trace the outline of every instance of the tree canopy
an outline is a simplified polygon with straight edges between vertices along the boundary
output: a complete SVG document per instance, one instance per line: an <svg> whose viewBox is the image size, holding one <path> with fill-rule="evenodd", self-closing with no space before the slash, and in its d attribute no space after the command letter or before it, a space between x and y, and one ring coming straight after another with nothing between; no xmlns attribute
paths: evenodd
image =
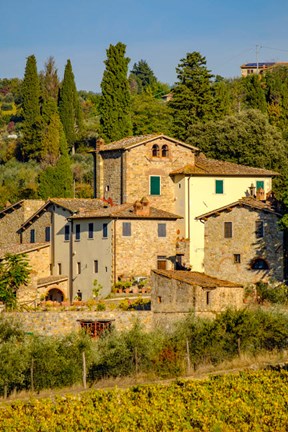
<svg viewBox="0 0 288 432"><path fill-rule="evenodd" d="M124 137L132 135L131 110L131 100L127 76L128 70L129 58L125 57L126 47L123 43L119 42L114 46L110 45L106 52L107 52L107 58L104 62L106 66L101 83L102 95L99 106L101 134L105 140L110 141L118 140Z"/></svg>

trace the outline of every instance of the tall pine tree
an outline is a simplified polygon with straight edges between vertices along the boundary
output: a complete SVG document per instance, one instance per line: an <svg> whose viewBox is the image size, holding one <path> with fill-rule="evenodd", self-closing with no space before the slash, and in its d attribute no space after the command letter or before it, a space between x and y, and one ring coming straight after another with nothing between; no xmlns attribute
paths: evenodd
<svg viewBox="0 0 288 432"><path fill-rule="evenodd" d="M129 87L127 76L128 70L129 58L125 57L126 46L123 43L119 42L114 46L111 44L107 50L107 58L104 62L106 66L101 84L102 94L99 108L100 112L100 119L101 133L104 139L108 141L118 140L126 136L132 135L131 110L131 103Z"/></svg>
<svg viewBox="0 0 288 432"><path fill-rule="evenodd" d="M23 112L23 126L21 144L21 150L24 160L34 159L39 161L41 157L41 145L42 125L42 121L40 113L40 86L37 68L36 59L34 55L30 55L27 59L24 77L22 87L22 94L23 102L22 106Z"/></svg>
<svg viewBox="0 0 288 432"><path fill-rule="evenodd" d="M213 77L207 69L205 57L202 57L199 52L187 53L186 58L181 59L179 65L176 69L178 81L175 85L173 91L173 97L169 104L172 111L173 121L173 127L172 131L175 137L186 141L188 134L188 130L191 125L197 122L203 122L212 119L215 115L215 103L212 91L211 78Z"/></svg>
<svg viewBox="0 0 288 432"><path fill-rule="evenodd" d="M72 155L75 151L75 143L78 135L82 129L82 118L79 100L75 82L74 75L72 69L71 61L68 58L64 73L64 78L61 87L59 97L59 110L61 122L62 122L66 137L69 148L72 150Z"/></svg>

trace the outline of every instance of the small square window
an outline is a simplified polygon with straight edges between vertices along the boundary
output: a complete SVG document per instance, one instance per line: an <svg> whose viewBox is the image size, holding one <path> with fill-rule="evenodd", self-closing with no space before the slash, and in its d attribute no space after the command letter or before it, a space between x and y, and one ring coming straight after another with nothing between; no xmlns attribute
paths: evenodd
<svg viewBox="0 0 288 432"><path fill-rule="evenodd" d="M123 222L122 225L122 236L131 236L131 223L129 222Z"/></svg>
<svg viewBox="0 0 288 432"><path fill-rule="evenodd" d="M64 230L64 237L65 241L69 241L70 237L70 227L69 225L65 225Z"/></svg>
<svg viewBox="0 0 288 432"><path fill-rule="evenodd" d="M215 183L215 193L218 194L223 194L224 190L224 187L223 180L216 180Z"/></svg>
<svg viewBox="0 0 288 432"><path fill-rule="evenodd" d="M158 237L166 237L166 224L164 223L159 223L158 226Z"/></svg>
<svg viewBox="0 0 288 432"><path fill-rule="evenodd" d="M237 264L241 263L241 255L239 254L234 254L234 263Z"/></svg>
<svg viewBox="0 0 288 432"><path fill-rule="evenodd" d="M80 224L76 224L75 227L75 238L76 240L80 240L80 234L81 230L80 228Z"/></svg>
<svg viewBox="0 0 288 432"><path fill-rule="evenodd" d="M227 238L232 238L232 222L224 222L224 237Z"/></svg>
<svg viewBox="0 0 288 432"><path fill-rule="evenodd" d="M89 239L93 239L94 233L94 225L93 223L89 223L88 226L88 237Z"/></svg>

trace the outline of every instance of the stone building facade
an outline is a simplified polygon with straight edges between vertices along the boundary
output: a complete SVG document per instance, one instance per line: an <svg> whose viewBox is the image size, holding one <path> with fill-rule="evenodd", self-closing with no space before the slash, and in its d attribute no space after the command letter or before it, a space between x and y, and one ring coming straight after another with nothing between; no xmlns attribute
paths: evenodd
<svg viewBox="0 0 288 432"><path fill-rule="evenodd" d="M271 280L284 281L284 271L283 232L279 228L279 219L281 215L267 202L263 202L253 198L244 198L236 202L198 217L205 225L205 244L204 269L206 274L244 284L255 283L261 280L266 281Z"/></svg>
<svg viewBox="0 0 288 432"><path fill-rule="evenodd" d="M97 166L98 188L97 195L99 198L112 199L113 202L118 204L135 201L141 197L146 196L149 200L152 206L156 207L163 210L174 212L175 197L173 180L170 176L170 172L183 166L184 163L194 163L195 153L199 153L199 149L189 144L168 137L164 135L157 135L153 134L144 136L127 138L107 145L100 145L97 150Z"/></svg>
<svg viewBox="0 0 288 432"><path fill-rule="evenodd" d="M208 317L213 317L218 313L222 312L228 307L239 309L243 307L244 287L240 284L214 278L203 273L184 271L175 271L153 270L151 276L151 280L153 288L151 298L151 307L154 314L170 314L172 319L175 314L178 319L193 311L195 316Z"/></svg>
<svg viewBox="0 0 288 432"><path fill-rule="evenodd" d="M0 247L8 245L17 244L21 244L21 239L19 229L24 222L44 204L44 201L40 200L21 200L11 205L7 205L0 213Z"/></svg>

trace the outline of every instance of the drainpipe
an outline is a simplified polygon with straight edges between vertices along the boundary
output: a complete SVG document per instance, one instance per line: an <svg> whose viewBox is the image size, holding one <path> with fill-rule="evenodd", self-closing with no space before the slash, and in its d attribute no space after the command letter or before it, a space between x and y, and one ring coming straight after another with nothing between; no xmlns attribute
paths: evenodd
<svg viewBox="0 0 288 432"><path fill-rule="evenodd" d="M116 282L116 248L116 219L114 219L113 222L113 256L113 284L117 283Z"/></svg>
<svg viewBox="0 0 288 432"><path fill-rule="evenodd" d="M69 254L69 298L70 304L73 300L73 220L70 219L70 235Z"/></svg>

